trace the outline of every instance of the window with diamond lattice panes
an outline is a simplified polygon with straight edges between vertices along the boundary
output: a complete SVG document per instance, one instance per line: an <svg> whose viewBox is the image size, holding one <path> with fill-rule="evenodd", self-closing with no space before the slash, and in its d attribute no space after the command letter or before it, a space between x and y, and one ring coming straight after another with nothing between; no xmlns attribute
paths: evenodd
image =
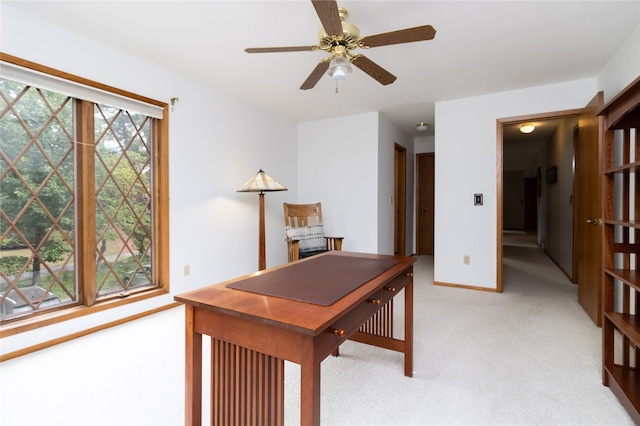
<svg viewBox="0 0 640 426"><path fill-rule="evenodd" d="M65 96L2 79L0 83L1 100L0 109L0 291L2 302L0 313L3 319L8 316L22 314L54 305L77 301L77 295L74 277L74 209L73 100Z"/></svg>
<svg viewBox="0 0 640 426"><path fill-rule="evenodd" d="M149 117L101 105L95 105L95 129L96 151L95 159L96 239L97 274L96 279L98 296L118 292L126 292L133 288L147 285L152 282L151 207L151 121Z"/></svg>
<svg viewBox="0 0 640 426"><path fill-rule="evenodd" d="M46 312L68 313L72 317L95 311L77 311L105 302L114 306L167 292L168 288L167 144L166 105L135 96L125 101L126 107L119 106L124 92L114 89L114 105L84 100L61 93L66 90L94 95L90 86L98 87L97 96L104 97L104 85L69 75L71 82L59 87L60 78L54 79L52 84L62 90L46 90L21 80L23 73L19 69L16 79L0 78L0 320L3 324ZM59 77L65 73L38 66L37 71L44 70ZM16 68L8 67L3 72L14 72ZM134 112L138 107L150 114Z"/></svg>

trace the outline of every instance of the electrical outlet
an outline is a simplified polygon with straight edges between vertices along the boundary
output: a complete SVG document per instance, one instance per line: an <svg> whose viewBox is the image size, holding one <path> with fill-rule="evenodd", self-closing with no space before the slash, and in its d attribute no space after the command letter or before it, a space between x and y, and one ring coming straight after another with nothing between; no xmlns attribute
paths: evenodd
<svg viewBox="0 0 640 426"><path fill-rule="evenodd" d="M464 255L463 262L466 265L470 265L470 256L468 255Z"/></svg>
<svg viewBox="0 0 640 426"><path fill-rule="evenodd" d="M190 275L190 265L184 265L184 275L185 277Z"/></svg>

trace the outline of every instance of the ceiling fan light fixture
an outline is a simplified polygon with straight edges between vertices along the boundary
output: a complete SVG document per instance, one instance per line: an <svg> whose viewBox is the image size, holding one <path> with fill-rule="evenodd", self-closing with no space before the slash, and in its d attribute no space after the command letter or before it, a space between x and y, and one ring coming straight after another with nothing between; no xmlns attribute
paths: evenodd
<svg viewBox="0 0 640 426"><path fill-rule="evenodd" d="M421 122L416 125L416 130L420 132L423 132L427 130L429 126L428 124L424 122Z"/></svg>
<svg viewBox="0 0 640 426"><path fill-rule="evenodd" d="M528 134L534 131L535 130L535 126L532 124L522 124L519 129L521 133Z"/></svg>
<svg viewBox="0 0 640 426"><path fill-rule="evenodd" d="M327 72L329 76L336 80L345 80L348 74L352 73L352 68L350 63L345 56L333 56L335 57L331 60L329 68Z"/></svg>
<svg viewBox="0 0 640 426"><path fill-rule="evenodd" d="M314 46L304 45L300 46L262 47L245 48L246 53L296 52L321 50L331 55L322 58L300 87L300 91L314 88L321 78L326 74L336 81L336 94L338 90L338 80L344 80L352 71L351 64L358 68L382 85L386 86L394 82L397 77L363 55L352 52L357 48L364 49L430 40L434 39L436 31L431 25L425 25L361 37L358 27L346 21L348 14L347 10L337 6L337 2L333 0L311 0L322 26L318 33L318 45Z"/></svg>

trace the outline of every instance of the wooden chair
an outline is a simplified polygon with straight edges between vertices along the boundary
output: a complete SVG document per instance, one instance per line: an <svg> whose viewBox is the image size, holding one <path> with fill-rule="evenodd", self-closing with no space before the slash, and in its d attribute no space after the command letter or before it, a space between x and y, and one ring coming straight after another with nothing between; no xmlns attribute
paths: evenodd
<svg viewBox="0 0 640 426"><path fill-rule="evenodd" d="M343 237L329 237L324 235L322 216L321 203L311 204L293 204L283 203L285 224L286 240L288 247L288 261L291 262L317 254L331 250L341 250Z"/></svg>

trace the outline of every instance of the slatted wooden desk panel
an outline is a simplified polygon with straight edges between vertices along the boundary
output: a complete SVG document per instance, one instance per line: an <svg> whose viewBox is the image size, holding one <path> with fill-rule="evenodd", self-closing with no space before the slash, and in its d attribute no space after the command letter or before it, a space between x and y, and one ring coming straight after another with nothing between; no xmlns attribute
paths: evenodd
<svg viewBox="0 0 640 426"><path fill-rule="evenodd" d="M284 421L284 359L300 365L301 425L320 425L320 363L348 338L404 353L404 375L411 378L413 365L413 264L416 258L342 252L334 251L298 262L285 265L176 296L175 300L186 304L186 403L185 424L200 425L202 416L202 335L211 336L211 424L283 425ZM404 340L393 338L393 299L404 288ZM303 286L303 292L291 286Z"/></svg>

